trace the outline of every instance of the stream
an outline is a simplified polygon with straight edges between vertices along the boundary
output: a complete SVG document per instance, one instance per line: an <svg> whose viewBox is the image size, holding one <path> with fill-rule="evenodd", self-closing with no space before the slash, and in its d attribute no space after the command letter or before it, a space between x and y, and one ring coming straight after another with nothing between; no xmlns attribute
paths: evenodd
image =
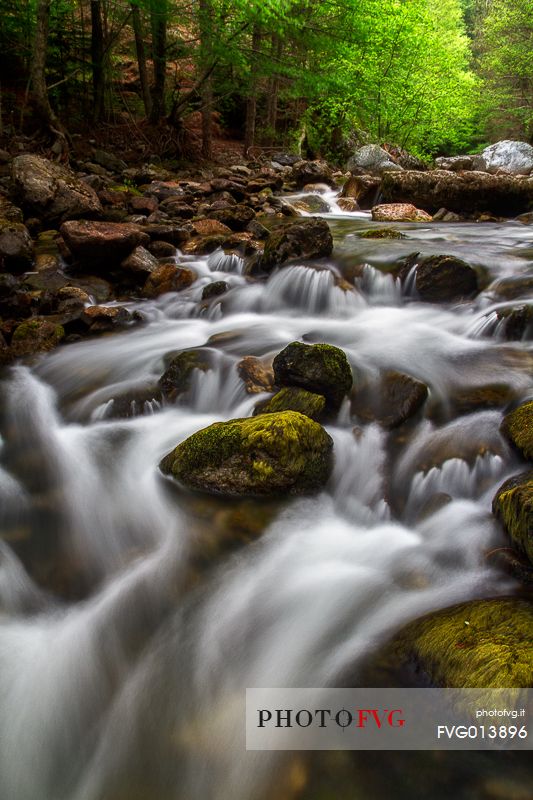
<svg viewBox="0 0 533 800"><path fill-rule="evenodd" d="M0 463L0 800L381 800L418 797L499 800L530 797L533 772L528 754L446 753L246 753L243 718L246 687L334 686L348 675L357 686L360 666L400 625L425 613L468 599L519 593L521 585L485 556L506 541L489 512L496 487L522 467L499 433L502 407L458 412L458 392L501 384L516 401L533 395L533 349L528 341L505 341L496 310L532 300L533 227L517 223L395 224L404 240L361 240L356 233L378 225L365 213L341 213L332 192L325 194L335 246L331 259L285 267L263 281L251 282L243 274L244 260L218 251L207 257L177 256L200 276L189 290L127 305L142 312L146 324L130 331L71 344L7 372L2 385ZM277 502L231 501L186 493L161 476L157 464L179 441L215 421L248 416L265 394L248 394L236 368L243 356L272 357L293 340L331 343L344 350L356 374L371 382L384 370L399 370L427 384L430 395L423 409L400 433L357 418L347 399L327 429L334 441L335 467L329 483L320 495ZM452 306L421 303L409 278L402 286L389 271L394 261L415 252L456 254L478 269L483 290L473 301ZM114 416L115 398L156 384L168 353L207 347L211 369L194 372L191 388L172 406L156 400L137 403L137 416ZM204 285L224 279L230 291L207 304L200 301Z"/></svg>

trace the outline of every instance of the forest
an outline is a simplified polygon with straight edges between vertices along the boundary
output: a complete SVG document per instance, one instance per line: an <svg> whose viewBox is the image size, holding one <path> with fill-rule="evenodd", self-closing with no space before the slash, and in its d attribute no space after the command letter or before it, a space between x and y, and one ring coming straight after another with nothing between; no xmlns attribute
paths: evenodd
<svg viewBox="0 0 533 800"><path fill-rule="evenodd" d="M67 152L73 135L90 135L166 158L212 158L219 137L238 142L246 155L253 147L295 150L341 163L355 147L371 142L391 143L424 158L477 151L487 143L503 138L533 140L533 6L529 0L268 0L134 0L1 0L0 59L0 136L19 133L42 139L60 157Z"/></svg>

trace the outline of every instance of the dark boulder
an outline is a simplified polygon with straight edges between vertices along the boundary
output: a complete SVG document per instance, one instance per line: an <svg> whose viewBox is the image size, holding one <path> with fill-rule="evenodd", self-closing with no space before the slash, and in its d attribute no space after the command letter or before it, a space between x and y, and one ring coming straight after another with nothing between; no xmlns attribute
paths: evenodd
<svg viewBox="0 0 533 800"><path fill-rule="evenodd" d="M384 427L389 429L397 427L416 414L425 402L428 396L428 387L420 381L408 375L393 371L387 371L381 377L377 384L364 384L356 390L352 403L352 410L361 419L367 422L377 421Z"/></svg>
<svg viewBox="0 0 533 800"><path fill-rule="evenodd" d="M34 248L31 237L27 229L22 223L14 222L4 219L0 219L0 270L5 270L9 272L21 272L29 270L33 262Z"/></svg>
<svg viewBox="0 0 533 800"><path fill-rule="evenodd" d="M512 477L503 483L497 491L493 499L492 508L494 514L502 523L504 528L517 548L528 557L533 565L533 469Z"/></svg>
<svg viewBox="0 0 533 800"><path fill-rule="evenodd" d="M441 255L435 255L421 259L416 269L416 289L420 298L424 301L433 303L446 302L454 302L471 296L478 291L478 281L476 272L469 264L453 256Z"/></svg>
<svg viewBox="0 0 533 800"><path fill-rule="evenodd" d="M333 249L333 239L327 222L320 218L309 218L296 221L279 227L271 232L265 244L265 248L260 263L263 270L270 271L276 267L296 259L311 259L329 256Z"/></svg>
<svg viewBox="0 0 533 800"><path fill-rule="evenodd" d="M335 182L332 176L332 170L326 162L322 161L305 161L300 161L294 165L290 174L289 179L296 184L296 188L303 188L305 185L315 183L324 183L332 187L336 186Z"/></svg>
<svg viewBox="0 0 533 800"><path fill-rule="evenodd" d="M292 342L274 358L273 365L275 381L279 387L293 386L302 388L325 397L328 409L335 410L339 408L344 398L351 388L353 383L352 370L344 352L337 347L327 344L318 344L310 345L299 342Z"/></svg>

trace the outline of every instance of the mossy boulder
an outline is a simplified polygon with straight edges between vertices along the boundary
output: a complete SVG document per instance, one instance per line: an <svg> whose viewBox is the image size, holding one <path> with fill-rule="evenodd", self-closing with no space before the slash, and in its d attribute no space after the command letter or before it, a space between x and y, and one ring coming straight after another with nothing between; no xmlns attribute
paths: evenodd
<svg viewBox="0 0 533 800"><path fill-rule="evenodd" d="M279 266L296 259L310 259L326 257L330 255L333 249L333 239L327 222L320 218L308 218L295 221L271 232L265 244L265 249L260 261L261 268L268 272Z"/></svg>
<svg viewBox="0 0 533 800"><path fill-rule="evenodd" d="M10 221L6 219L0 219L0 270L4 269L8 271L21 272L30 269L33 261L34 249L31 237L27 229L22 223Z"/></svg>
<svg viewBox="0 0 533 800"><path fill-rule="evenodd" d="M205 372L210 368L210 360L207 352L199 349L185 350L172 358L165 371L158 382L159 387L164 396L168 399L172 400L190 388L193 371L198 370Z"/></svg>
<svg viewBox="0 0 533 800"><path fill-rule="evenodd" d="M526 459L533 460L533 400L530 400L512 411L506 415L502 423L501 428L502 432L522 454Z"/></svg>
<svg viewBox="0 0 533 800"><path fill-rule="evenodd" d="M423 301L435 303L444 302L455 302L471 296L478 291L478 281L476 272L470 265L455 256L443 255L435 255L422 259L419 263L416 270L416 290Z"/></svg>
<svg viewBox="0 0 533 800"><path fill-rule="evenodd" d="M13 334L11 342L11 352L13 357L20 357L48 351L56 347L65 336L65 332L62 326L41 317L36 317L20 324L16 328Z"/></svg>
<svg viewBox="0 0 533 800"><path fill-rule="evenodd" d="M524 688L533 686L533 604L512 597L467 602L420 618L403 628L385 649L384 661L394 669L410 673L414 682L438 687L457 688Z"/></svg>
<svg viewBox="0 0 533 800"><path fill-rule="evenodd" d="M353 383L352 370L344 352L337 347L327 344L318 344L310 345L300 342L292 342L274 358L273 365L275 381L279 387L294 386L302 388L325 397L328 410L334 410L339 408L345 395L350 391Z"/></svg>
<svg viewBox="0 0 533 800"><path fill-rule="evenodd" d="M259 404L254 411L254 415L268 413L272 413L290 410L299 412L315 420L320 421L324 415L326 402L324 396L300 388L292 387L285 387L278 392L271 398L263 403Z"/></svg>
<svg viewBox="0 0 533 800"><path fill-rule="evenodd" d="M376 229L370 229L362 231L357 235L361 238L366 239L404 239L407 237L399 231L392 228L380 228Z"/></svg>
<svg viewBox="0 0 533 800"><path fill-rule="evenodd" d="M332 466L332 439L318 423L295 411L288 411L280 413L264 414L256 417L217 423L199 431L180 444L160 462L162 473L171 475L190 488L231 496L293 494L307 494L319 490L328 479Z"/></svg>
<svg viewBox="0 0 533 800"><path fill-rule="evenodd" d="M492 508L495 515L501 522L515 545L528 556L529 560L533 563L533 469L512 477L503 483L497 491L493 499Z"/></svg>

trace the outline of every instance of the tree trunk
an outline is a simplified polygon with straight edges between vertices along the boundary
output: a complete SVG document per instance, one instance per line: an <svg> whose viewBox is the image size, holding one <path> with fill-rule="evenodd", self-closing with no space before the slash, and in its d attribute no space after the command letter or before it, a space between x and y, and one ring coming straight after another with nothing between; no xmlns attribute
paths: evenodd
<svg viewBox="0 0 533 800"><path fill-rule="evenodd" d="M48 39L50 6L50 0L37 0L36 15L36 22L31 71L32 98L36 112L42 126L49 131L60 146L59 156L66 156L68 149L66 134L65 130L53 111L49 101L46 82L46 59Z"/></svg>
<svg viewBox="0 0 533 800"><path fill-rule="evenodd" d="M203 74L209 69L212 56L212 7L211 0L199 0L199 20L201 41L200 46L200 69ZM212 123L213 101L213 91L212 76L210 75L205 81L202 87L202 155L209 160L212 156L212 150L213 128Z"/></svg>
<svg viewBox="0 0 533 800"><path fill-rule="evenodd" d="M278 102L280 83L279 74L275 71L269 81L269 88L267 100L267 126L272 138L272 144L275 140L278 109ZM273 34L272 38L271 49L272 55L277 64L281 60L283 48L283 41L277 34Z"/></svg>
<svg viewBox="0 0 533 800"><path fill-rule="evenodd" d="M147 69L146 58L146 53L144 43L142 22L139 7L133 3L131 4L132 20L132 25L134 33L142 97L146 117L149 118L152 110L152 101Z"/></svg>
<svg viewBox="0 0 533 800"><path fill-rule="evenodd" d="M100 0L91 0L90 6L91 10L91 52L92 68L93 90L93 121L98 122L103 118L105 109L105 86L104 63L105 53L101 3Z"/></svg>
<svg viewBox="0 0 533 800"><path fill-rule="evenodd" d="M258 64L258 54L261 41L261 34L258 26L254 25L252 37L252 51L250 63L250 86L246 106L245 134L244 141L244 155L247 156L250 149L253 145L255 140L255 136L257 109L257 86Z"/></svg>
<svg viewBox="0 0 533 800"><path fill-rule="evenodd" d="M167 0L152 0L151 7L152 47L152 53L154 68L154 84L152 94L152 107L149 121L156 125L166 113L165 102L166 60L167 20Z"/></svg>

